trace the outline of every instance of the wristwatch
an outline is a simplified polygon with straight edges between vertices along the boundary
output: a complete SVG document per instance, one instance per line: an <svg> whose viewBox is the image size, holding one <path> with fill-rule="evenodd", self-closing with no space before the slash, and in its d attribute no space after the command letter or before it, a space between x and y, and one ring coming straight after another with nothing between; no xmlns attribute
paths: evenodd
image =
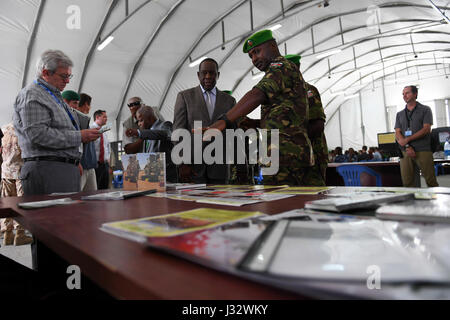
<svg viewBox="0 0 450 320"><path fill-rule="evenodd" d="M224 120L226 123L226 128L232 128L233 123L229 120L226 114L227 113L222 114L218 119L219 120Z"/></svg>

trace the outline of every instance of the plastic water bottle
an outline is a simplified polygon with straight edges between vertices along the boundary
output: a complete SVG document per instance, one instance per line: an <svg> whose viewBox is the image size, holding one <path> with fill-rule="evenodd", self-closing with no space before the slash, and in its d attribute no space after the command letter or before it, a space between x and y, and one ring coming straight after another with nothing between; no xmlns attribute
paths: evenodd
<svg viewBox="0 0 450 320"><path fill-rule="evenodd" d="M450 143L448 138L446 142L445 141L444 150L444 156L446 160L450 160Z"/></svg>

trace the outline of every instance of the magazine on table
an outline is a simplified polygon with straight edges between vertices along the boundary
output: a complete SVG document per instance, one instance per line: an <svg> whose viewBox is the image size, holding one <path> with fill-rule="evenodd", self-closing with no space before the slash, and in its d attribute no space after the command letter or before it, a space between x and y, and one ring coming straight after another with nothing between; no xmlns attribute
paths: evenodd
<svg viewBox="0 0 450 320"><path fill-rule="evenodd" d="M156 192L156 189L149 189L151 190L133 191L116 191L104 193L102 193L86 196L81 197L82 200L123 200L136 197L147 195L151 194Z"/></svg>
<svg viewBox="0 0 450 320"><path fill-rule="evenodd" d="M48 200L32 202L28 202L18 203L18 207L22 208L23 209L34 209L43 208L62 205L68 205L77 203L81 203L81 201L79 200L74 200L70 198L62 198L60 199Z"/></svg>
<svg viewBox="0 0 450 320"><path fill-rule="evenodd" d="M367 270L371 266L376 266L381 271L383 283L417 282L444 283L450 283L449 263L444 263L439 257L450 249L450 245L442 244L439 248L436 241L443 238L437 238L429 232L418 231L416 226L412 225L400 226L395 222L372 219L357 219L346 216L339 219L317 219L312 214L309 219L283 219L276 222L269 232L264 233L258 243L251 250L239 266L243 270L260 273L265 276L298 279L311 279L323 281L351 281L365 284L368 278ZM419 245L417 238L430 244L430 248ZM443 234L450 235L450 227Z"/></svg>
<svg viewBox="0 0 450 320"><path fill-rule="evenodd" d="M448 256L450 245L446 240L450 235L450 228L422 226L418 228L416 224L385 221L372 218L335 214L322 212L318 214L304 209L293 210L272 216L255 213L237 214L232 218L244 218L232 221L227 210L203 209L198 213L187 212L186 219L176 219L169 223L171 226L158 236L139 235L134 238L129 235L130 230L136 234L141 225L110 230L104 225L102 230L143 243L148 246L212 268L251 280L315 297L329 297L414 298L421 297L413 290L407 289L412 284L428 283L441 285L450 283L450 263ZM374 267L381 271L383 290L367 290L369 273ZM199 222L199 215L207 217L222 216L221 223L217 225ZM163 217L151 217L157 219L156 224L167 224ZM165 236L175 229L182 232ZM195 217L193 222L190 217Z"/></svg>
<svg viewBox="0 0 450 320"><path fill-rule="evenodd" d="M450 223L450 210L449 206L450 200L450 195L438 194L434 200L424 200L426 201L417 200L404 203L394 204L390 204L379 207L376 212L376 218L383 219L401 221L427 222L436 223Z"/></svg>
<svg viewBox="0 0 450 320"><path fill-rule="evenodd" d="M221 225L248 218L262 214L258 212L252 212L228 210L224 210L205 208L191 210L172 214L150 217L139 219L128 220L106 223L102 225L101 230L120 236L145 243L154 237L170 237L183 234L206 229L210 229Z"/></svg>
<svg viewBox="0 0 450 320"><path fill-rule="evenodd" d="M350 210L368 208L376 208L384 203L395 202L410 200L414 198L414 194L408 193L390 193L372 192L374 193L364 192L358 193L350 193L334 195L329 195L329 198L307 202L304 208L310 209L323 210L337 212L341 212L346 210Z"/></svg>
<svg viewBox="0 0 450 320"><path fill-rule="evenodd" d="M177 200L194 201L198 203L203 203L233 206L241 206L250 204L254 204L265 201L275 201L284 199L295 196L291 194L274 194L269 192L265 192L263 189L250 191L251 192L236 191L236 189L228 189L224 188L220 189L200 188L198 189L189 189L173 190L153 195L155 197L166 197L170 199Z"/></svg>
<svg viewBox="0 0 450 320"><path fill-rule="evenodd" d="M202 183L198 184L186 183L166 183L166 186L167 190L178 190L189 189L206 188L207 185Z"/></svg>

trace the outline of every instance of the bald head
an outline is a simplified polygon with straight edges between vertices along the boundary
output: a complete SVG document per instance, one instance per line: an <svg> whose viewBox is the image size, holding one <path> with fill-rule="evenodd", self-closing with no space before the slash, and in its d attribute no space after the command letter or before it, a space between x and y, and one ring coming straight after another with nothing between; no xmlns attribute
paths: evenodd
<svg viewBox="0 0 450 320"><path fill-rule="evenodd" d="M157 119L154 112L152 107L146 106L142 106L137 110L136 115L136 119L138 120L138 124L141 129L149 129Z"/></svg>

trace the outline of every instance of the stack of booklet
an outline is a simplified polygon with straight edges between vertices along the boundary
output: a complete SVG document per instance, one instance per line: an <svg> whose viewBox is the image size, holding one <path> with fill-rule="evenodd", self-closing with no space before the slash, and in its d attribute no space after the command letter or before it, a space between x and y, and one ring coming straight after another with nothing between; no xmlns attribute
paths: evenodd
<svg viewBox="0 0 450 320"><path fill-rule="evenodd" d="M384 203L395 202L409 200L414 198L414 194L410 193L393 193L375 192L371 193L367 192L362 192L360 193L352 193L332 195L328 198L309 202L305 204L305 208L312 209L339 212L364 208L375 208Z"/></svg>
<svg viewBox="0 0 450 320"><path fill-rule="evenodd" d="M144 243L153 248L167 252L197 263L249 279L317 297L350 297L395 298L416 297L414 292L398 286L424 283L441 285L450 283L450 262L447 255L450 250L450 244L446 240L450 235L450 227L428 228L419 228L414 224L400 225L396 222L336 214L316 214L303 210L295 210L275 216L262 215L256 212L239 212L224 210L200 209L170 215L104 224L101 230ZM379 275L383 290L368 290L369 281L374 280Z"/></svg>
<svg viewBox="0 0 450 320"><path fill-rule="evenodd" d="M83 200L123 200L135 197L143 196L144 195L148 195L156 192L156 189L149 189L151 190L135 191L118 191L103 193L96 194L88 196L84 196L80 198Z"/></svg>
<svg viewBox="0 0 450 320"><path fill-rule="evenodd" d="M412 201L404 203L384 205L377 209L376 213L376 217L382 219L401 221L427 222L436 223L450 223L450 210L449 206L450 200L450 195L438 194L434 200L427 200L423 201L419 200Z"/></svg>
<svg viewBox="0 0 450 320"><path fill-rule="evenodd" d="M201 184L183 183L166 183L166 189L169 190L176 190L191 189L202 188L206 188L206 184L200 183Z"/></svg>

